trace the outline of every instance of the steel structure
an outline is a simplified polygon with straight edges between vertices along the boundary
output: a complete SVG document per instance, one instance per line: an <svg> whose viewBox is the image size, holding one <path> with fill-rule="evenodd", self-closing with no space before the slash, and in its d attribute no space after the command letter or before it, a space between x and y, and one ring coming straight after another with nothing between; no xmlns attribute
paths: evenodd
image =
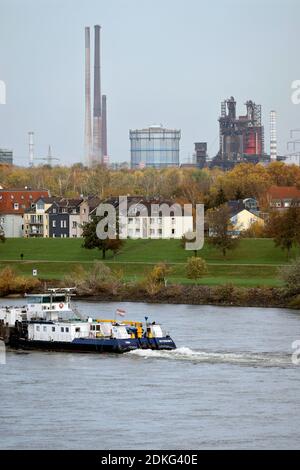
<svg viewBox="0 0 300 470"><path fill-rule="evenodd" d="M271 161L277 161L278 152L277 149L277 116L276 111L271 111L270 114L270 157Z"/></svg>
<svg viewBox="0 0 300 470"><path fill-rule="evenodd" d="M233 97L231 98L223 102L221 106L221 116L219 120L220 130L220 148L218 156L219 160L223 161L236 162L240 161L244 159L251 161L261 158L264 154L264 129L262 125L262 110L260 105L256 105L253 101L246 101L247 115L237 117L236 108L237 103Z"/></svg>

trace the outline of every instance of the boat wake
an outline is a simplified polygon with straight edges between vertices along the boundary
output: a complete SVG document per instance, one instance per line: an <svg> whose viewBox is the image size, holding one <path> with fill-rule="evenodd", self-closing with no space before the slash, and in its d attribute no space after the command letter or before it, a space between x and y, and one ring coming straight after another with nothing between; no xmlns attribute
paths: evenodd
<svg viewBox="0 0 300 470"><path fill-rule="evenodd" d="M195 351L185 347L182 347L175 350L168 351L150 350L144 350L140 349L132 351L126 354L145 359L161 359L166 360L189 361L195 363L228 364L232 364L257 367L285 367L292 366L291 357L290 355L282 353L257 353L243 352L239 353L225 352L217 352Z"/></svg>

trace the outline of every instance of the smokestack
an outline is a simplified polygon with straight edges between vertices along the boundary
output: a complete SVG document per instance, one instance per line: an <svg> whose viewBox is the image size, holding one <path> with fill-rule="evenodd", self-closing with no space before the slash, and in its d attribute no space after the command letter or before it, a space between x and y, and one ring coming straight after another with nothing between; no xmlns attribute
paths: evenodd
<svg viewBox="0 0 300 470"><path fill-rule="evenodd" d="M100 61L100 32L101 28L98 24L94 27L95 31L95 51L94 64L94 101L93 124L93 156L94 164L101 164L103 155L102 148L102 130L101 107L101 84Z"/></svg>
<svg viewBox="0 0 300 470"><path fill-rule="evenodd" d="M103 159L108 156L107 141L107 99L106 95L103 95L102 98L102 145Z"/></svg>
<svg viewBox="0 0 300 470"><path fill-rule="evenodd" d="M277 161L277 115L276 111L271 111L270 116L270 155L271 161Z"/></svg>
<svg viewBox="0 0 300 470"><path fill-rule="evenodd" d="M29 140L29 166L32 167L34 166L34 132L28 132Z"/></svg>
<svg viewBox="0 0 300 470"><path fill-rule="evenodd" d="M85 161L87 166L91 166L92 142L91 112L91 73L90 66L91 68L90 53L90 28L86 26L85 31L85 145Z"/></svg>

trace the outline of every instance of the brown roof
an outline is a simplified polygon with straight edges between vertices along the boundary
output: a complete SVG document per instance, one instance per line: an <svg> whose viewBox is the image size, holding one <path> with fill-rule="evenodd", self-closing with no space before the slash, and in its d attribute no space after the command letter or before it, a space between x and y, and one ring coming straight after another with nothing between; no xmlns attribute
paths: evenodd
<svg viewBox="0 0 300 470"><path fill-rule="evenodd" d="M31 205L36 200L41 197L49 197L49 192L46 190L29 190L22 189L18 190L0 190L0 214L23 214ZM17 208L15 210L15 204L18 204Z"/></svg>
<svg viewBox="0 0 300 470"><path fill-rule="evenodd" d="M280 200L287 199L300 199L300 190L298 189L294 186L286 187L288 186L282 187L276 186L272 186L268 191L268 195L270 199L276 199Z"/></svg>

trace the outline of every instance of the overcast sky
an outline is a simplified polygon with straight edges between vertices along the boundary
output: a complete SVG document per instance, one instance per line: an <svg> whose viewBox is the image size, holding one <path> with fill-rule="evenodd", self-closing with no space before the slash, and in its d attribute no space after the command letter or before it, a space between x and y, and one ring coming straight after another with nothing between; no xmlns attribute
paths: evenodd
<svg viewBox="0 0 300 470"><path fill-rule="evenodd" d="M300 128L300 107L291 103L291 82L300 78L299 0L37 0L0 0L0 80L5 80L7 87L7 105L0 105L0 146L14 149L16 164L28 164L27 132L33 130L35 134L37 156L46 156L49 143L53 148L53 153L61 158L61 162L69 164L83 160L84 120L84 26L102 24L102 91L108 95L108 117L109 151L112 161L130 161L128 129L163 123L166 127L182 129L181 161L192 155L194 141L208 141L210 156L218 151L218 121L221 101L233 95L238 100L238 114L245 114L244 104L249 98L263 105L263 118L266 129L266 150L269 151L269 111L274 108L278 113L278 135L280 152L285 153L290 129Z"/></svg>

